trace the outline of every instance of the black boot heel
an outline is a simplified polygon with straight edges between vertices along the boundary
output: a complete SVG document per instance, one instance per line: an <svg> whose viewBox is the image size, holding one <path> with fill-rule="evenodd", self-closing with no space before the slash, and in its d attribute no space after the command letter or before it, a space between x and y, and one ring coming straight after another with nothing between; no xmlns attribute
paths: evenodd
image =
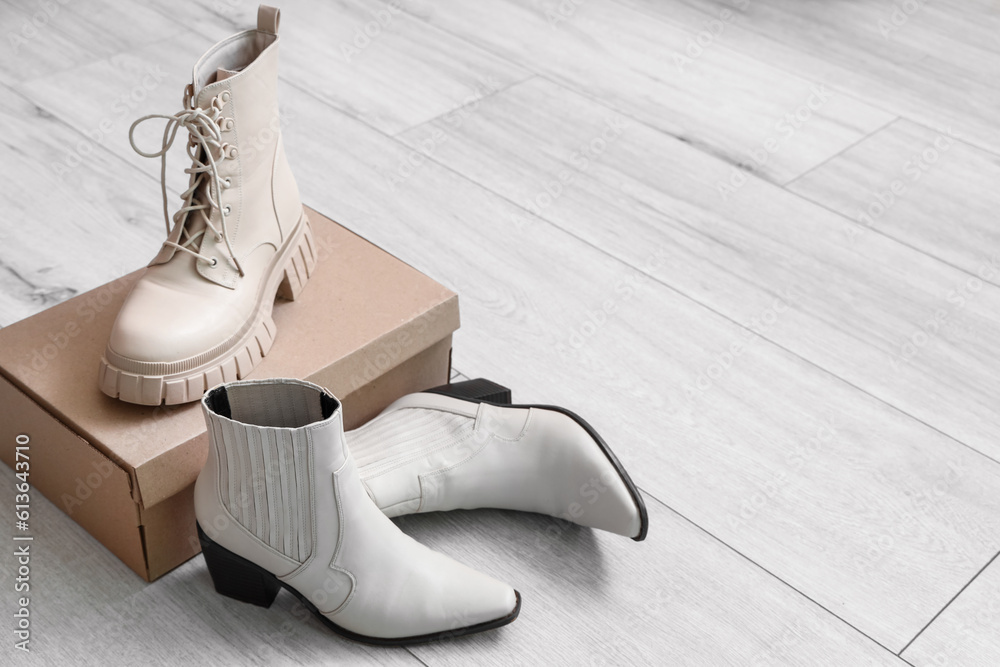
<svg viewBox="0 0 1000 667"><path fill-rule="evenodd" d="M433 393L476 402L484 402L503 405L509 405L512 401L511 390L503 386L483 378L448 384L426 390L427 393Z"/></svg>
<svg viewBox="0 0 1000 667"><path fill-rule="evenodd" d="M217 592L240 601L268 608L273 602L282 585L275 576L246 559L239 556L218 545L208 537L198 525L197 532L207 566Z"/></svg>

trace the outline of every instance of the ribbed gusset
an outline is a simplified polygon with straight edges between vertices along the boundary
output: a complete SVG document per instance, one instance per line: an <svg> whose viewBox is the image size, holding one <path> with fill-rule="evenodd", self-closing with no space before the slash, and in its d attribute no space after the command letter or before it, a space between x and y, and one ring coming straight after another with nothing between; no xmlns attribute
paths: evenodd
<svg viewBox="0 0 1000 667"><path fill-rule="evenodd" d="M311 517L308 508L310 504L310 474L308 441L302 430L253 426L226 419L210 419L220 459L219 487L224 507L238 523L270 547L300 563L310 554L312 547ZM267 403L267 410L288 414L291 404ZM303 400L295 410L303 410Z"/></svg>
<svg viewBox="0 0 1000 667"><path fill-rule="evenodd" d="M423 456L430 451L462 441L472 434L475 422L473 418L437 410L414 408L399 410L346 433L347 444L358 465L362 477L372 470L368 467L378 464L379 468L396 464L411 458Z"/></svg>

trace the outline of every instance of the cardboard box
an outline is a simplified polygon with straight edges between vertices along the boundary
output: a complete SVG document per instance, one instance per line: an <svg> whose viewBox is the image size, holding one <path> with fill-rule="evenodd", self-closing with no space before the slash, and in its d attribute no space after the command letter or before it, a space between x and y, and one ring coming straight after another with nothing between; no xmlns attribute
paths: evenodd
<svg viewBox="0 0 1000 667"><path fill-rule="evenodd" d="M105 396L98 388L99 361L120 304L141 272L136 272L0 330L0 457L13 469L17 436L29 437L30 479L33 489L44 494L147 581L155 579L199 552L193 508L193 484L207 456L207 434L199 403L153 407L128 404ZM382 250L314 211L309 212L319 257L315 273L297 302L276 301L273 316L277 329L275 344L251 377L291 377L307 379L330 389L344 404L345 426L349 429L367 421L397 397L449 381L451 336L459 325L457 295Z"/></svg>

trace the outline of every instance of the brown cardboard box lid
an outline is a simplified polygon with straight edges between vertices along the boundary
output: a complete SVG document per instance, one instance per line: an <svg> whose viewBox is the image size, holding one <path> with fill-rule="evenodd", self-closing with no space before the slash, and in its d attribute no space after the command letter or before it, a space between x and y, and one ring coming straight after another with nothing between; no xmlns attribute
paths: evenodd
<svg viewBox="0 0 1000 667"><path fill-rule="evenodd" d="M342 397L451 334L459 325L457 297L453 292L324 216L308 209L317 247L317 270L296 302L276 301L273 316L278 332L271 350L251 376L256 379L279 376L314 380ZM106 396L98 388L98 365L120 304L142 271L137 271L0 330L0 373L70 428L130 473L134 501L148 508L191 485L201 468L208 448L200 403L155 407L131 405Z"/></svg>

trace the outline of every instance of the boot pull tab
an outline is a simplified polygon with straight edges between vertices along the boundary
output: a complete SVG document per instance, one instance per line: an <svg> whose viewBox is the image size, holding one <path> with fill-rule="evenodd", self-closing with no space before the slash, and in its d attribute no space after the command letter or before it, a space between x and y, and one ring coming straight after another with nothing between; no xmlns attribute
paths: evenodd
<svg viewBox="0 0 1000 667"><path fill-rule="evenodd" d="M277 35L280 21L280 9L262 4L258 8L257 29L256 30Z"/></svg>

